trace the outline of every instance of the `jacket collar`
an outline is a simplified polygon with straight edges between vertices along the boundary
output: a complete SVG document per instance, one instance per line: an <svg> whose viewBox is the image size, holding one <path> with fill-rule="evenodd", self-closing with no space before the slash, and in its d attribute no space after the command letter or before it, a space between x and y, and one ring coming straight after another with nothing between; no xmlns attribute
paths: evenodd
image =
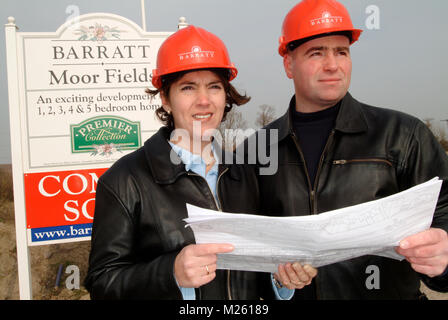
<svg viewBox="0 0 448 320"><path fill-rule="evenodd" d="M153 176L156 183L163 184L169 184L174 183L177 178L186 173L185 166L175 152L171 152L172 149L168 142L170 136L170 132L167 127L161 127L156 133L145 142L144 149L147 161Z"/></svg>
<svg viewBox="0 0 448 320"><path fill-rule="evenodd" d="M339 113L336 119L335 130L347 133L358 133L367 131L368 128L367 123L362 111L361 104L350 95L348 92L341 101L341 105ZM291 99L288 110L284 115L273 123L273 126L269 125L268 128L276 127L279 131L279 140L285 139L287 135L293 134L292 113L296 105L295 94Z"/></svg>
<svg viewBox="0 0 448 320"><path fill-rule="evenodd" d="M161 127L156 133L145 142L144 146L144 150L147 162L154 178L155 182L161 184L172 184L181 176L187 173L185 165L176 153L172 149L168 142L171 131L166 127ZM220 164L219 169L219 174L228 168L230 172L231 177L236 180L240 180L239 172L232 165ZM217 160L221 163L221 159L230 159L229 157L223 158L224 150ZM222 150L216 146L215 146L215 151Z"/></svg>
<svg viewBox="0 0 448 320"><path fill-rule="evenodd" d="M357 133L366 132L368 129L367 121L366 120L361 107L361 103L352 97L350 93L347 93L345 97L342 99L341 106L338 116L336 120L335 129L342 132L347 133Z"/></svg>

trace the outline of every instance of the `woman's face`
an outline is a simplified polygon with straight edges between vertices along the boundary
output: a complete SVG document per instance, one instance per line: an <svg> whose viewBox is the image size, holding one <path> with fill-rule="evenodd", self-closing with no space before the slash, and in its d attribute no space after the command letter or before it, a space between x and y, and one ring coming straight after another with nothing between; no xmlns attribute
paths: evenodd
<svg viewBox="0 0 448 320"><path fill-rule="evenodd" d="M212 134L213 129L217 129L222 120L226 103L226 96L225 89L220 77L211 71L205 70L201 71L194 71L187 73L171 85L168 98L162 95L162 102L165 110L172 113L174 120L174 126L176 130L183 128L184 134L189 134L190 144L197 141L203 145L209 142Z"/></svg>

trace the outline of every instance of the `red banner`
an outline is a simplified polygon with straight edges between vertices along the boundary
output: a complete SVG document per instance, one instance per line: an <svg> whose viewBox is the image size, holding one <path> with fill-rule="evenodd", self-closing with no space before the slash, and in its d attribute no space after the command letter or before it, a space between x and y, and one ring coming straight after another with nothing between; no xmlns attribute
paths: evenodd
<svg viewBox="0 0 448 320"><path fill-rule="evenodd" d="M26 216L28 229L68 225L91 223L93 222L96 188L98 179L108 168L94 169L68 171L34 173L24 174Z"/></svg>

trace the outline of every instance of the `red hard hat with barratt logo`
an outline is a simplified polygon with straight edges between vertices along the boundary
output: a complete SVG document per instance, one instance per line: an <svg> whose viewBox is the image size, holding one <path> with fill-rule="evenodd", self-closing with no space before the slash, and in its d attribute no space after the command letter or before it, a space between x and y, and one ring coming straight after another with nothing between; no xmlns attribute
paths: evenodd
<svg viewBox="0 0 448 320"><path fill-rule="evenodd" d="M284 56L287 52L287 44L293 41L303 39L322 34L343 31L349 31L353 34L351 44L358 40L362 30L358 29L354 29L350 16L346 8L340 3L335 0L303 0L291 9L284 19L282 30L282 34L279 40L279 55Z"/></svg>
<svg viewBox="0 0 448 320"><path fill-rule="evenodd" d="M231 62L229 56L227 49L223 42L218 37L204 29L192 25L179 30L173 34L164 41L159 49L157 57L157 69L153 69L152 83L156 89L160 89L162 85L161 77L168 74L187 70L211 68L222 68L229 69L229 81L233 80L237 74L237 70Z"/></svg>

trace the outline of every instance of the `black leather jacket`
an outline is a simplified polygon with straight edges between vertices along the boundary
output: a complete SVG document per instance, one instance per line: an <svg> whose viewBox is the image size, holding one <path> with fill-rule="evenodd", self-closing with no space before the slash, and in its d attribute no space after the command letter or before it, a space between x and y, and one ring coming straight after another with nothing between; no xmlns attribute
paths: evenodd
<svg viewBox="0 0 448 320"><path fill-rule="evenodd" d="M266 127L266 129L278 129L279 142L271 141L271 147L278 147L278 170L275 175L259 175L260 197L262 201L262 213L266 215L276 215L283 216L316 214L381 198L404 190L437 176L444 180L432 226L448 230L448 158L444 151L425 125L414 117L395 111L368 106L357 101L348 93L343 99L334 129L330 135L319 164L314 190L312 189L297 138L293 131L290 111L295 105L295 96L291 102L290 109L286 114ZM419 297L419 275L413 271L407 261L399 261L377 256L365 256L319 268L314 287L317 299L415 299ZM380 273L380 289L367 289L366 281L369 274L366 270L369 265L378 266ZM439 277L431 279L421 275L430 288L442 291L448 290L448 279ZM301 291L296 290L296 297L300 297Z"/></svg>
<svg viewBox="0 0 448 320"><path fill-rule="evenodd" d="M164 127L147 140L142 148L118 160L98 181L88 274L84 282L93 299L182 299L182 295L176 284L173 272L175 258L182 248L195 242L193 233L190 228L186 228L183 219L187 217L186 203L217 210L219 201L223 211L233 212L256 213L260 210L255 172L242 165L220 165L217 186L218 199L215 199L205 179L195 173L185 171L185 165L179 160L180 165L173 165L170 159L169 131ZM258 286L261 282L258 273L218 270L216 279L196 290L196 299L259 299Z"/></svg>

